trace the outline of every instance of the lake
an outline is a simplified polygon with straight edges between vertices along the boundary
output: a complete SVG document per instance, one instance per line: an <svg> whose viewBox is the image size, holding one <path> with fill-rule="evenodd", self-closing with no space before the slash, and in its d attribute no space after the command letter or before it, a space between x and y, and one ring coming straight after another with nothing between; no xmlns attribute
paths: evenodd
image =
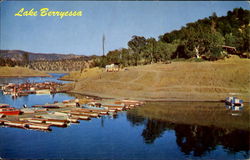
<svg viewBox="0 0 250 160"><path fill-rule="evenodd" d="M72 124L66 128L62 128L52 127L52 132L47 132L1 127L0 130L0 158L10 158L49 159L53 158L80 159L131 159L150 160L155 159L159 160L172 159L249 159L249 127L239 124L244 123L245 119L249 118L249 114L244 112L239 116L235 117L230 115L222 103L204 103L189 102L188 104L177 102L151 102L142 107L125 112L121 112L115 117L106 116L88 121L82 121L78 124ZM21 97L14 99L9 95L4 95L0 92L0 103L8 103L15 107L19 108L24 104L30 105L43 104L48 102L61 101L67 99L72 99L81 95L71 95L62 93L51 95L32 95ZM0 83L33 81L37 82L46 81L56 81L62 74L52 74L54 77L16 78L4 78L0 79ZM178 111L178 108L182 110L185 105L185 115ZM171 108L176 108L177 112L173 112ZM211 113L206 110L213 111ZM63 83L68 82L59 81ZM206 112L209 116L205 115Z"/></svg>

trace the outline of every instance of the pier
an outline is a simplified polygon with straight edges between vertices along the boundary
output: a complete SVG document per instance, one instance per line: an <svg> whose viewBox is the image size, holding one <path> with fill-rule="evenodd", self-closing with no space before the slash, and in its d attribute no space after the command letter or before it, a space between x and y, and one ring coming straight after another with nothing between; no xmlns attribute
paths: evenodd
<svg viewBox="0 0 250 160"><path fill-rule="evenodd" d="M125 111L138 107L145 103L141 101L127 100L115 100L111 101L103 100L99 100L97 101L91 98L89 99L85 99L77 99L67 100L60 102L56 102L52 104L36 105L27 108L23 108L19 109L10 107L8 104L4 104L0 105L0 114L2 115L0 119L0 125L2 126L19 128L26 129L48 131L52 131L51 127L67 127L73 123L79 123L82 121L88 121L94 118L98 118L102 116L109 116L113 117L117 115L118 112ZM11 110L16 110L15 114L10 114ZM8 110L10 112L4 112Z"/></svg>

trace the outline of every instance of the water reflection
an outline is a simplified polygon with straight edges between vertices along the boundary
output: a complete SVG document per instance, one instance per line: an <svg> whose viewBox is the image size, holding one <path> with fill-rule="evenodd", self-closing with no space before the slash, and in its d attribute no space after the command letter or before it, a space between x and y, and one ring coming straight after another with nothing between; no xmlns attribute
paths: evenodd
<svg viewBox="0 0 250 160"><path fill-rule="evenodd" d="M67 74L68 73L50 73L48 74L52 76L50 77L1 77L0 80L0 84L13 83L17 83L34 82L40 82L51 81L63 83L70 83L70 81L67 81L57 80L61 77Z"/></svg>
<svg viewBox="0 0 250 160"><path fill-rule="evenodd" d="M217 149L218 146L221 146L230 153L234 154L238 152L244 152L244 157L247 158L249 157L249 152L250 132L246 130L230 129L226 129L210 126L189 125L185 124L176 124L162 120L158 120L150 118L144 118L140 116L136 116L136 112L132 113L133 112L128 112L127 116L127 120L131 122L132 125L140 125L145 126L141 134L144 139L144 142L148 144L153 144L157 138L161 137L166 131L170 130L174 130L176 138L176 143L179 147L181 152L182 152L186 155L197 156L201 157L212 151Z"/></svg>

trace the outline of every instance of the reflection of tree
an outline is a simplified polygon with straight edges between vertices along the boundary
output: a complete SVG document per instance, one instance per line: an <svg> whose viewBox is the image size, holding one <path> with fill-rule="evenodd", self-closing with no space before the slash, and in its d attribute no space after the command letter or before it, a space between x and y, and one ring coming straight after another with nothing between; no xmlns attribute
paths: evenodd
<svg viewBox="0 0 250 160"><path fill-rule="evenodd" d="M171 124L167 123L164 121L154 120L150 119L147 121L146 128L143 130L142 135L144 137L145 143L153 143L155 139L161 136L166 129L171 128Z"/></svg>
<svg viewBox="0 0 250 160"><path fill-rule="evenodd" d="M129 111L127 113L127 120L129 120L132 124L134 126L143 125L145 122L146 118L145 118L141 116L139 116L137 115L135 109L133 112Z"/></svg>
<svg viewBox="0 0 250 160"><path fill-rule="evenodd" d="M176 125L175 129L176 135L176 141L179 146L182 149L180 150L186 154L190 154L192 151L194 156L200 156L204 154L204 152L214 150L217 144L217 137L213 136L213 134L215 134L214 130L208 127L203 127L187 125Z"/></svg>
<svg viewBox="0 0 250 160"><path fill-rule="evenodd" d="M209 152L215 149L217 145L222 145L231 152L233 153L241 151L245 151L247 155L248 154L249 146L249 131L232 130L217 128L204 126L188 125L176 125L175 128L176 137L176 141L179 146L181 149L181 151L188 155L192 153L194 157L195 156L201 156L203 155L207 152Z"/></svg>
<svg viewBox="0 0 250 160"><path fill-rule="evenodd" d="M182 152L188 155L198 156L202 156L208 152L215 150L218 145L222 145L224 149L226 149L231 153L235 153L241 151L245 152L245 157L249 157L250 144L249 146L250 138L250 131L240 130L225 129L208 126L189 125L181 124L173 124L173 123L160 120L151 119L147 119L141 116L137 116L136 112L128 112L127 119L134 125L146 125L142 132L142 135L144 139L145 143L152 143L159 137L168 129L175 130L176 138L176 142Z"/></svg>
<svg viewBox="0 0 250 160"><path fill-rule="evenodd" d="M231 132L231 133L223 135L224 136L220 141L223 146L231 152L234 153L234 152L245 151L249 154L250 146L250 133L246 131L239 130L235 130Z"/></svg>

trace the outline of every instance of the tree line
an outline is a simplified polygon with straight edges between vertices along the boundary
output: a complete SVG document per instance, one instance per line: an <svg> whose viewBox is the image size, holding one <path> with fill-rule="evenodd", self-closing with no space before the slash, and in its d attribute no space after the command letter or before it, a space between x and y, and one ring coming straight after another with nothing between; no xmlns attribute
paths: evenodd
<svg viewBox="0 0 250 160"><path fill-rule="evenodd" d="M228 11L226 16L218 17L214 12L210 17L199 20L193 23L189 23L184 27L179 30L175 30L171 32L160 35L157 39L134 35L128 43L128 48L117 49L108 52L106 56L103 56L94 58L94 62L95 66L104 67L106 64L115 63L125 66L132 66L162 62L167 63L171 60L180 58L189 59L194 57L206 60L215 60L223 58L229 54L221 47L224 45L234 47L238 50L236 53L240 55L246 54L249 59L250 46L249 42L250 38L250 26L249 22L250 18L250 11L240 8L236 8L232 11Z"/></svg>
<svg viewBox="0 0 250 160"><path fill-rule="evenodd" d="M46 71L79 71L85 69L83 68L91 67L91 64L87 61L83 59L79 58L77 59L71 59L57 60L49 61L43 60L37 61L33 61L29 64L29 68L37 70Z"/></svg>
<svg viewBox="0 0 250 160"><path fill-rule="evenodd" d="M31 69L45 71L78 71L83 70L83 69L88 67L92 67L92 62L83 58L73 58L69 59L53 60L36 60L30 61L29 58L29 54L22 54L22 56L21 60L14 59L8 58L1 58L0 56L0 66L5 66L14 67L16 66L27 67Z"/></svg>
<svg viewBox="0 0 250 160"><path fill-rule="evenodd" d="M250 58L250 26L249 22L250 18L250 11L240 8L236 8L232 11L228 11L226 16L218 17L215 12L207 18L201 19L195 22L186 24L182 29L172 31L159 36L158 39L134 35L127 44L129 48L123 48L110 51L104 56L91 56L88 60L79 58L56 60L48 60L30 61L29 54L27 53L22 54L21 60L19 60L8 58L0 58L0 66L23 66L38 70L53 71L73 71L82 70L87 67L93 67L97 66L101 67L105 67L105 65L113 63L118 64L124 67L150 64L159 62L168 63L172 60L179 59L191 59L196 56L195 60L215 60L223 58L227 56L227 52L223 49L223 45L234 47L236 48L238 54Z"/></svg>

